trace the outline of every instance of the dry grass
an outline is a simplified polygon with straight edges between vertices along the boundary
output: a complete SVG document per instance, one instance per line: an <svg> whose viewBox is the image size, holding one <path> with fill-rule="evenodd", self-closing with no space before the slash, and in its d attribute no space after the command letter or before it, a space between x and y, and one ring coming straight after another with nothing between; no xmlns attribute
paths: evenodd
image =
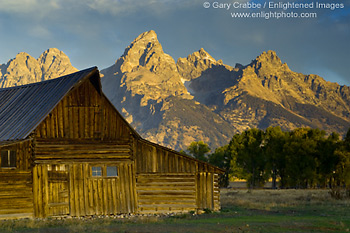
<svg viewBox="0 0 350 233"><path fill-rule="evenodd" d="M338 200L331 197L329 190L323 189L311 189L307 190L299 189L285 189L281 190L261 189L256 190L238 189L221 189L221 202L223 207L228 206L241 206L247 208L262 209L269 210L274 207L293 207L307 205L315 205L332 204L337 205L350 206L350 199Z"/></svg>

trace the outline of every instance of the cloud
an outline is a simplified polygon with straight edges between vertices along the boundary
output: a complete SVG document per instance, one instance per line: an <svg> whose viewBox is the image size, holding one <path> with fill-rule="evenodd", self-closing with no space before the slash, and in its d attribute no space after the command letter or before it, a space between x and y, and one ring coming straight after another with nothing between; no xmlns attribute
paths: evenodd
<svg viewBox="0 0 350 233"><path fill-rule="evenodd" d="M51 32L46 27L38 25L35 26L30 28L28 34L32 36L32 37L36 37L42 39L49 39L53 37Z"/></svg>
<svg viewBox="0 0 350 233"><path fill-rule="evenodd" d="M0 12L18 14L26 13L30 13L37 12L35 13L40 14L43 12L47 13L53 10L56 10L61 8L59 4L59 1L55 0L4 0L0 0Z"/></svg>
<svg viewBox="0 0 350 233"><path fill-rule="evenodd" d="M15 1L11 0L0 0L0 6L1 4L0 12L11 13L24 13L32 11L36 10L35 9L38 5L38 1L36 0L19 0Z"/></svg>

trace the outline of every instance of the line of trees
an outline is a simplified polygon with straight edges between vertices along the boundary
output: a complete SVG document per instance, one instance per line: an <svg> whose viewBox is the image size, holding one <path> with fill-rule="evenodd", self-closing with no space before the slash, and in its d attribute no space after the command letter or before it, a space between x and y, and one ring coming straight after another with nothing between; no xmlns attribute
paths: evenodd
<svg viewBox="0 0 350 233"><path fill-rule="evenodd" d="M247 180L247 185L251 188L262 187L267 181L272 180L272 188L284 188L339 187L346 188L350 192L350 128L344 138L341 140L339 134L333 133L327 136L325 131L317 129L303 128L298 128L289 132L284 132L278 127L270 127L265 130L255 129L250 129L238 134L234 135L229 144L223 147L216 149L214 153L209 154L210 149L204 142L193 142L190 146L188 151L195 157L204 161L207 161L219 167L223 168L227 171L221 180L221 186L227 186L230 177L234 177ZM201 151L201 156L195 153ZM206 150L200 150L203 146ZM198 150L192 150L196 147Z"/></svg>

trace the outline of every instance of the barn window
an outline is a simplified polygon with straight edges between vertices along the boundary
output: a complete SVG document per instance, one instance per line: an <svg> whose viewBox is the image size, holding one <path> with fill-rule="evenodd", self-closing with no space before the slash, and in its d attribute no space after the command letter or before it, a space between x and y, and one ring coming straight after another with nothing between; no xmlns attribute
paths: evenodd
<svg viewBox="0 0 350 233"><path fill-rule="evenodd" d="M118 176L118 171L117 166L107 166L107 177L114 177Z"/></svg>
<svg viewBox="0 0 350 233"><path fill-rule="evenodd" d="M8 150L4 150L2 151L1 152L1 167L4 168L16 168L16 151Z"/></svg>
<svg viewBox="0 0 350 233"><path fill-rule="evenodd" d="M102 167L92 167L92 176L95 177L101 177L102 175Z"/></svg>

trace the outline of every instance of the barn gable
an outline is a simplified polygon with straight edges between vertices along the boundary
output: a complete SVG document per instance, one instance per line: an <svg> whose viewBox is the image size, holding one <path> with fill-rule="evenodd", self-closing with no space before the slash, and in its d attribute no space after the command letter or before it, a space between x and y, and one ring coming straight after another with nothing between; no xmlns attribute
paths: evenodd
<svg viewBox="0 0 350 233"><path fill-rule="evenodd" d="M0 158L0 186L0 197L8 197L8 199L0 199L0 218L19 216L34 217L60 216L113 215L123 213L144 213L179 212L207 208L216 210L220 208L218 181L218 174L222 172L220 169L162 146L144 140L124 119L102 92L99 72L95 67L45 82L0 90L0 150L2 154ZM13 199L13 208L6 203Z"/></svg>
<svg viewBox="0 0 350 233"><path fill-rule="evenodd" d="M96 72L96 68L91 68L76 73L52 80L16 87L0 89L0 141L22 140L26 138L49 113L73 87L77 85L84 79L88 78L92 73Z"/></svg>

